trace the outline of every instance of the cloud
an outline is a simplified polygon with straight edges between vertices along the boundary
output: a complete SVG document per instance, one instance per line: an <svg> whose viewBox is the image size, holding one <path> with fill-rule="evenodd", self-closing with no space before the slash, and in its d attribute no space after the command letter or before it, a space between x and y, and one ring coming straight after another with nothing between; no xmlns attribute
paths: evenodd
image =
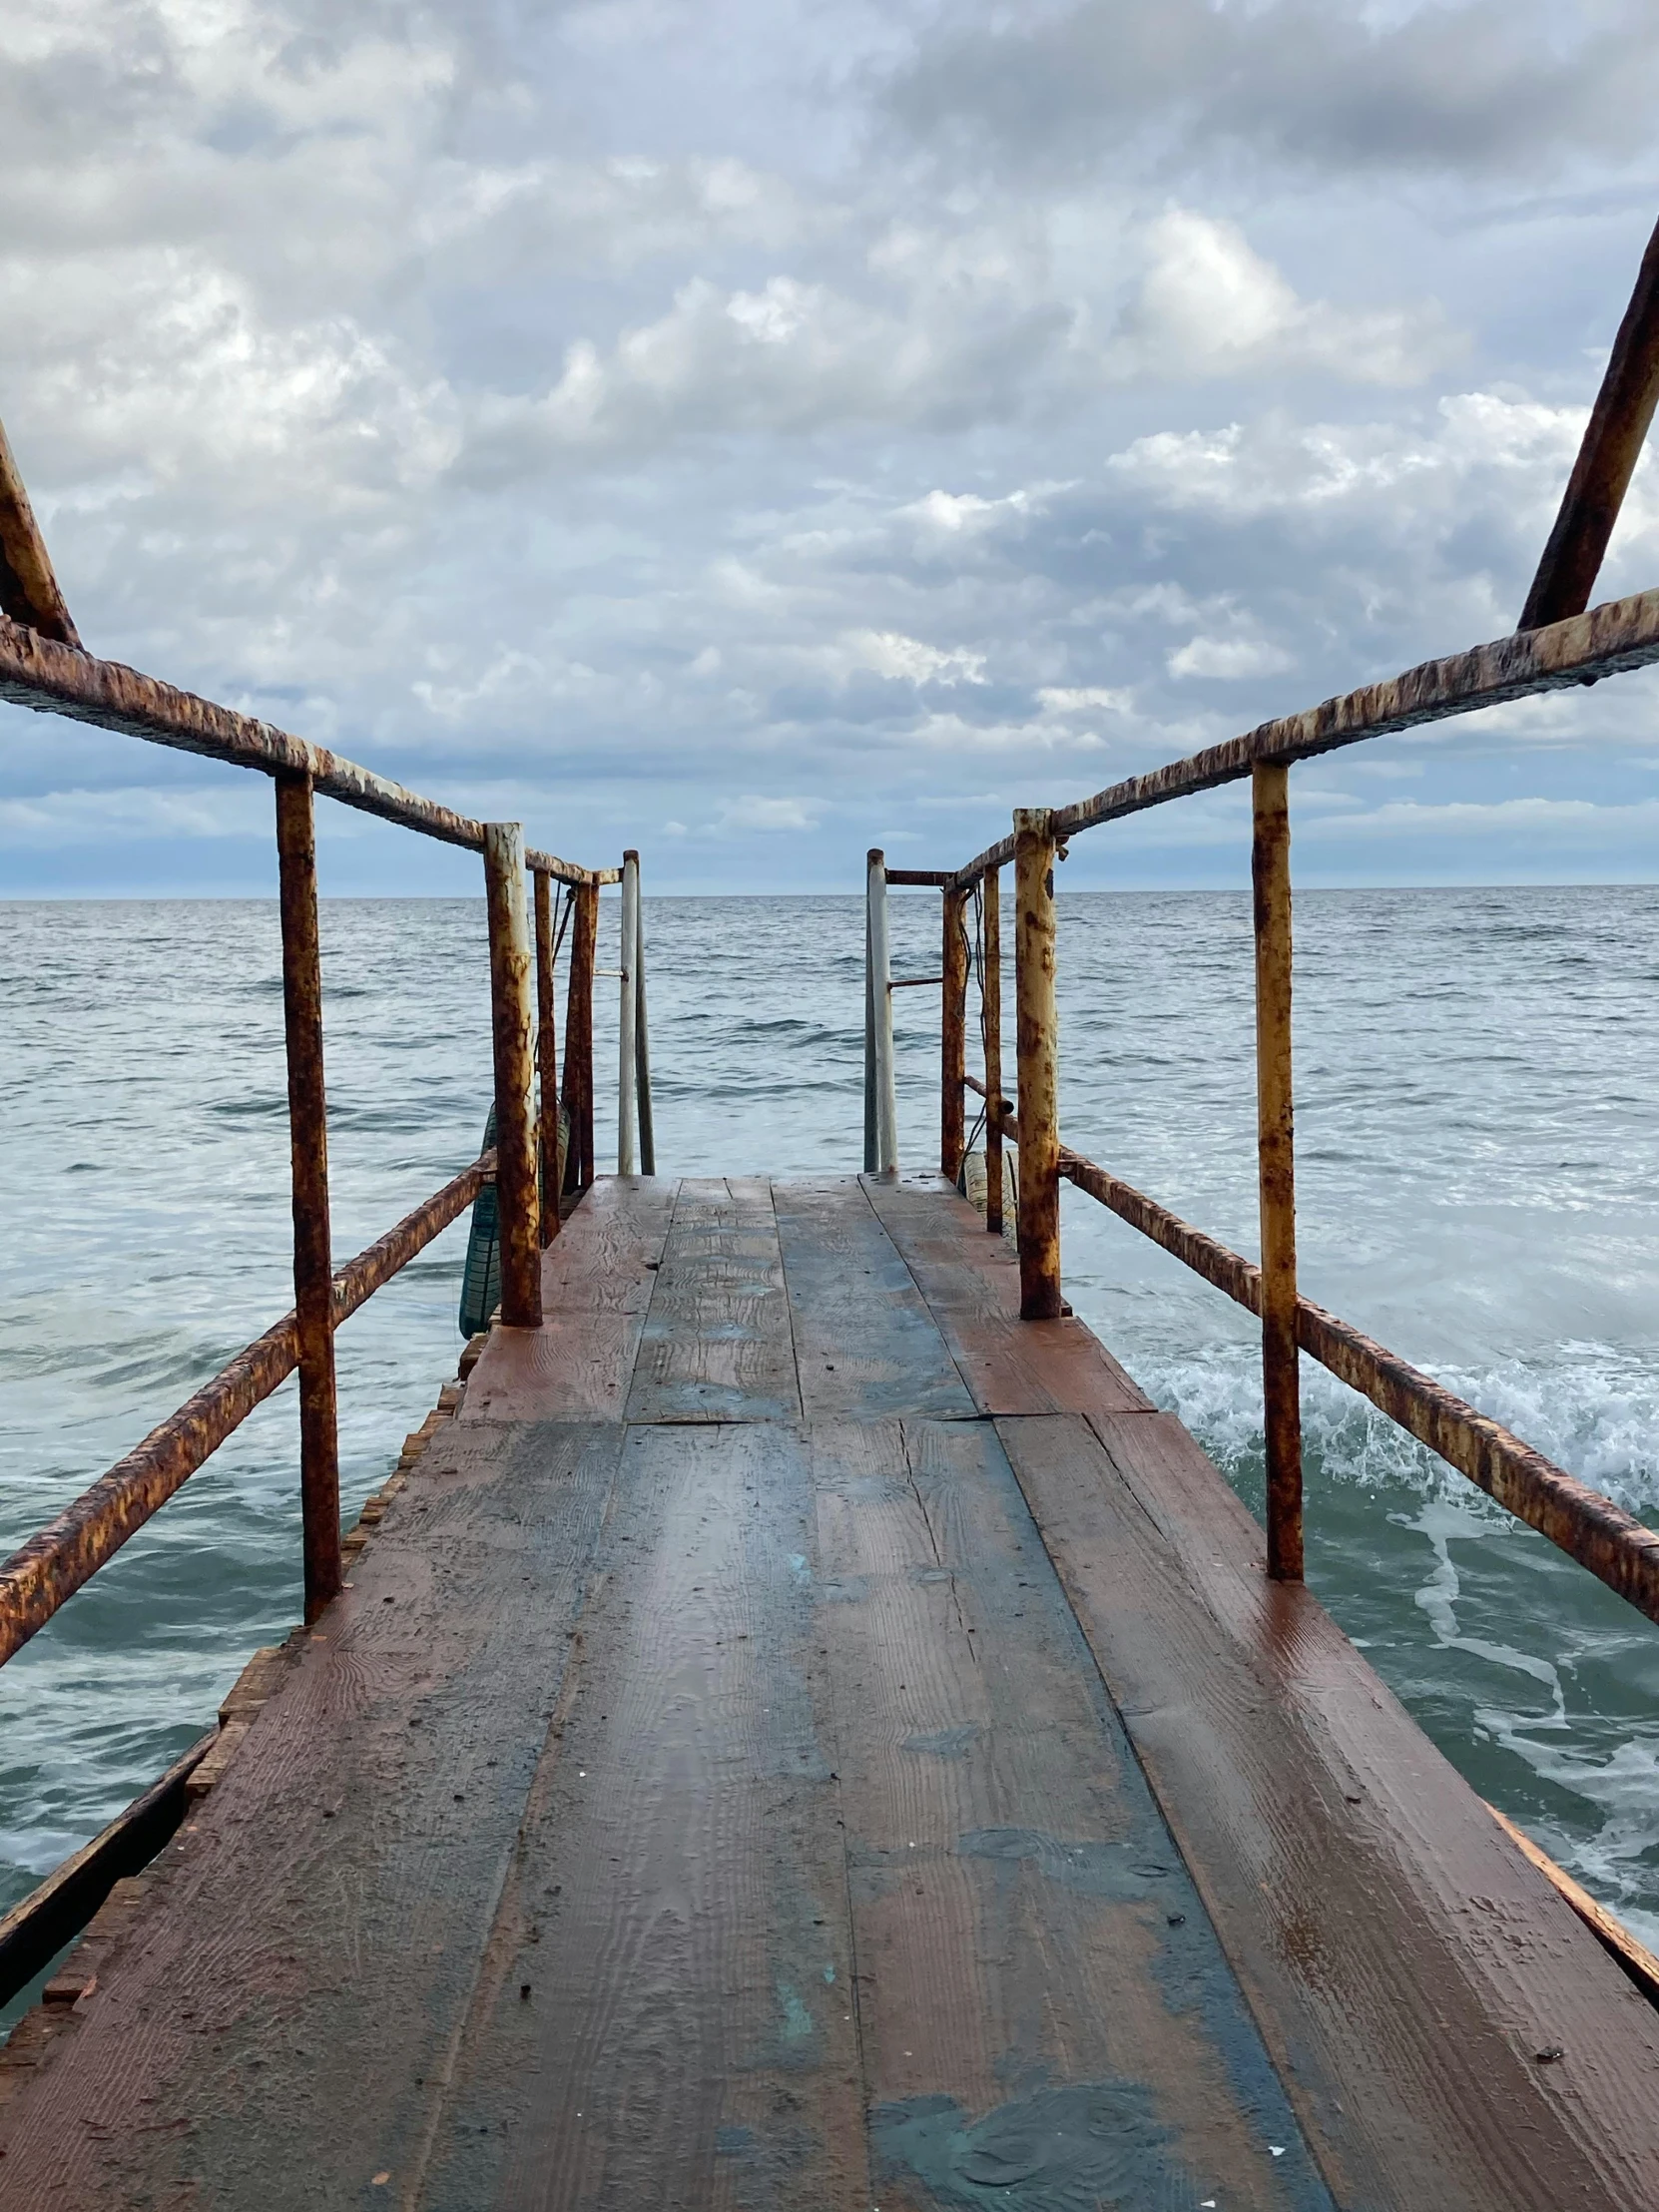
<svg viewBox="0 0 1659 2212"><path fill-rule="evenodd" d="M1000 156L1026 165L1101 168L1243 148L1277 163L1357 174L1372 169L1437 174L1537 174L1575 158L1617 158L1644 150L1659 78L1659 20L1643 0L1606 0L1567 10L1540 0L1455 0L1381 10L1357 0L1267 0L1253 7L1206 0L1087 0L1037 11L950 10L885 77L886 112L908 133L977 167Z"/></svg>
<svg viewBox="0 0 1659 2212"><path fill-rule="evenodd" d="M818 810L811 802L797 798L774 798L746 795L722 805L717 825L721 830L769 832L810 830L817 826Z"/></svg>
<svg viewBox="0 0 1659 2212"><path fill-rule="evenodd" d="M660 833L684 882L721 882L723 836L793 884L840 880L884 822L970 850L1004 830L1011 804L1072 796L1510 624L1554 509L1646 224L1623 152L1656 33L1618 0L1546 15L1536 3L1125 0L1012 11L836 1L587 0L534 13L361 0L77 0L0 21L0 401L83 634L95 648L321 740L469 810L516 814L556 849L607 854ZM109 884L72 830L126 851L127 826L173 850L222 835L229 800L133 742L2 710L5 882ZM1652 686L1634 678L1393 744L1424 806L1557 793L1551 763L1571 762L1577 797L1611 806L1626 759L1651 756ZM1650 583L1659 557L1659 486L1644 468L1629 499L1603 589ZM1547 199L1503 166L1523 139L1574 186ZM1534 782L1482 789L1500 762Z"/></svg>
<svg viewBox="0 0 1659 2212"><path fill-rule="evenodd" d="M1222 636L1198 636L1168 656L1169 674L1178 679L1201 678L1229 680L1275 674L1294 665L1291 656L1270 641L1246 635Z"/></svg>
<svg viewBox="0 0 1659 2212"><path fill-rule="evenodd" d="M1255 252L1236 225L1177 208L1155 221L1146 232L1147 270L1105 352L1115 374L1210 377L1269 368L1320 368L1347 381L1413 384L1463 350L1437 305L1354 312L1300 299L1281 272Z"/></svg>

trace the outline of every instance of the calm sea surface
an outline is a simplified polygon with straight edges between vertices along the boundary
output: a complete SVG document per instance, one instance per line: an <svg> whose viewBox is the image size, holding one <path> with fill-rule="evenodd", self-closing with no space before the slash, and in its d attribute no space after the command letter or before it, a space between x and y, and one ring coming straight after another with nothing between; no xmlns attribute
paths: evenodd
<svg viewBox="0 0 1659 2212"><path fill-rule="evenodd" d="M1659 1500L1659 889L1306 893L1297 904L1298 1161L1303 1287L1651 1521ZM284 1074L275 905L153 902L0 905L0 1552L31 1533L289 1304ZM1305 1366L1311 1583L1451 1760L1651 1942L1659 1942L1659 1632L1317 1370ZM0 1676L0 1911L99 1828L202 1732L253 1647L285 1634L299 1608L293 1385L279 1392ZM1251 953L1244 895L1077 894L1060 900L1063 1123L1067 1140L1240 1249L1255 1254ZM659 1165L665 1173L855 1170L861 1156L861 910L853 899L647 900ZM490 1088L482 902L330 901L324 907L335 1253L356 1252L476 1151ZM1068 1191L1063 1225L1069 1296L1147 1389L1192 1425L1254 1508L1261 1509L1261 1399L1248 1318L1103 1212ZM454 1370L463 1222L340 1332L344 1501L353 1516ZM937 998L899 994L901 1161L935 1164ZM937 897L894 895L895 973L937 972ZM614 1065L614 986L601 985L600 1070ZM615 966L615 904L604 909L600 964Z"/></svg>

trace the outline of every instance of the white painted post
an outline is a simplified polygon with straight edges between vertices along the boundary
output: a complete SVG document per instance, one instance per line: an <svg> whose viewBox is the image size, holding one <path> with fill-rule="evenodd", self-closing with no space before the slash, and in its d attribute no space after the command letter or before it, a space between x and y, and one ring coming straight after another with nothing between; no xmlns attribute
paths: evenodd
<svg viewBox="0 0 1659 2212"><path fill-rule="evenodd" d="M640 1169L644 1175L654 1177L656 1173L653 1106L651 1085L645 966L646 962L642 898L636 861L635 880L635 993L636 1027L635 1044L637 1075L636 1092L639 1122Z"/></svg>
<svg viewBox="0 0 1659 2212"><path fill-rule="evenodd" d="M637 1173L636 971L638 952L639 893L638 853L632 849L624 853L621 892L617 1172L624 1177Z"/></svg>
<svg viewBox="0 0 1659 2212"><path fill-rule="evenodd" d="M868 853L867 884L869 1012L873 1020L873 1044L875 1173L897 1173L896 1111L886 874L883 851L875 847Z"/></svg>

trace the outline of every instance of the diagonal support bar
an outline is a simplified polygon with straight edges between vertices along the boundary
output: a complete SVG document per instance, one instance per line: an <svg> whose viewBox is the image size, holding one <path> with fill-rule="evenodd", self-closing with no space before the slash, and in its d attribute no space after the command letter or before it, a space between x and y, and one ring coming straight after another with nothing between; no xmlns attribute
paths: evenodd
<svg viewBox="0 0 1659 2212"><path fill-rule="evenodd" d="M81 642L64 600L4 428L0 424L0 609L11 619L56 642L78 649Z"/></svg>
<svg viewBox="0 0 1659 2212"><path fill-rule="evenodd" d="M1659 400L1659 230L1656 226L1644 255L1631 299L1614 341L1605 374L1558 513L1516 628L1530 630L1582 613L1587 607L1612 533Z"/></svg>

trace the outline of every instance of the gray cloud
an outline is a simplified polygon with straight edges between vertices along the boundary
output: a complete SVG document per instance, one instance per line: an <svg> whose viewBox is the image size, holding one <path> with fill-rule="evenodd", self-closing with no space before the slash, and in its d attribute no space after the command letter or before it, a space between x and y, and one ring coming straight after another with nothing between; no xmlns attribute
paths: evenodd
<svg viewBox="0 0 1659 2212"><path fill-rule="evenodd" d="M1370 142L1326 150L1339 192L1230 184L1173 129L1240 91L1295 31L1306 49L1274 131L1362 34L1342 9L1215 14L1183 3L1047 16L1003 40L841 0L715 8L632 0L501 15L226 1L213 13L85 0L77 10L0 23L0 400L84 634L98 648L339 746L475 810L520 813L560 848L607 851L632 840L678 882L840 880L872 837L908 852L968 850L997 832L1016 799L1070 796L1377 673L1507 628L1550 516L1648 217L1604 165L1578 211L1506 209L1512 284L1459 217L1492 209L1492 185L1446 187L1425 215L1378 197ZM261 792L202 765L8 711L0 770L0 888L164 878L225 888L270 863ZM1533 787L1499 796L1554 805L1566 765L1601 813L1573 819L1581 842L1633 792L1649 697L1640 684L1577 695L1378 758L1421 773L1408 798L1369 771L1332 771L1330 824L1378 819L1379 851L1486 801L1500 746L1532 765ZM1007 165L995 190L892 139L892 101L932 134L963 117L973 55L1067 148L1086 115L1116 150L1112 175ZM1646 49L1625 13L1578 13L1567 63L1523 8L1463 88L1563 67L1563 113L1617 42L1637 83ZM470 863L369 837L335 823L340 884L471 881ZM1458 8L1416 13L1375 42L1407 77L1487 19ZM1646 582L1659 555L1659 503L1640 478L1607 587ZM1171 871L1237 847L1226 810L1147 834ZM1122 32L1127 77L1102 90L1066 41L1101 37ZM1138 152L1119 125L1131 92L1165 135Z"/></svg>
<svg viewBox="0 0 1659 2212"><path fill-rule="evenodd" d="M1081 0L1081 4L965 22L952 10L885 83L888 113L925 143L947 143L971 162L999 152L1042 167L1064 162L1102 170L1156 157L1190 161L1231 145L1292 165L1315 164L1351 175L1372 168L1528 176L1569 156L1618 157L1646 150L1659 80L1659 20L1643 0L1596 0L1564 9L1540 0L1443 0L1383 11L1349 0L1270 0L1258 7L1213 0Z"/></svg>

